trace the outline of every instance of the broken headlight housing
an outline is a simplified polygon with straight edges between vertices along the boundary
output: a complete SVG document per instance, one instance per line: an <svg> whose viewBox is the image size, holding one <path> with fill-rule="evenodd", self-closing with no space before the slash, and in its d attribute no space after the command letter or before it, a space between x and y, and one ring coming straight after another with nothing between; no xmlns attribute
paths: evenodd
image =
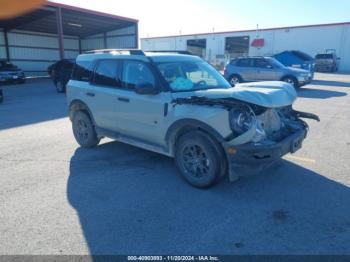
<svg viewBox="0 0 350 262"><path fill-rule="evenodd" d="M242 105L237 105L232 108L229 112L229 121L232 132L233 131L238 135L240 135L246 132L252 128L256 123L256 118L255 114L251 108L247 105L244 105L240 104Z"/></svg>

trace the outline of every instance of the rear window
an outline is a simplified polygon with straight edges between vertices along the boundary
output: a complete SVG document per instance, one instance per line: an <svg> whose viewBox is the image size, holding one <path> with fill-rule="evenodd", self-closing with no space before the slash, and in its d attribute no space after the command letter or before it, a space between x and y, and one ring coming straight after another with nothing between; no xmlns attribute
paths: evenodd
<svg viewBox="0 0 350 262"><path fill-rule="evenodd" d="M318 54L317 56L316 54L316 59L332 59L333 57L333 55L331 54Z"/></svg>
<svg viewBox="0 0 350 262"><path fill-rule="evenodd" d="M92 68L91 70L92 63L89 61L77 61L77 62L74 67L72 75L72 80L83 81L88 82L92 73Z"/></svg>

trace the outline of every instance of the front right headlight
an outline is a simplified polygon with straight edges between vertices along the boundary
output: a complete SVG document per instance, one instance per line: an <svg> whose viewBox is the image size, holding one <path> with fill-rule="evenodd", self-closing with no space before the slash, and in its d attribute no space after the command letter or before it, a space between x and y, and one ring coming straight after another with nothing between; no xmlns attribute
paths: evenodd
<svg viewBox="0 0 350 262"><path fill-rule="evenodd" d="M241 104L235 106L230 110L229 115L229 121L232 132L233 131L238 135L239 135L243 134L251 129L256 123L256 117L253 111L248 105Z"/></svg>

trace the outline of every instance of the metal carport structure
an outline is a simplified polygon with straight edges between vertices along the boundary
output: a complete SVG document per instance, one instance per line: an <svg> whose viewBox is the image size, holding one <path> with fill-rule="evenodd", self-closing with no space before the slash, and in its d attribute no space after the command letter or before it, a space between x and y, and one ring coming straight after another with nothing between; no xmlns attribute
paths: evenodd
<svg viewBox="0 0 350 262"><path fill-rule="evenodd" d="M14 63L23 69L27 72L35 75L44 73L48 65L60 59L67 58L74 58L79 54L85 51L93 49L120 48L138 48L138 20L71 6L53 2L47 2L45 5L31 12L15 18L4 20L0 20L0 59L5 59Z"/></svg>

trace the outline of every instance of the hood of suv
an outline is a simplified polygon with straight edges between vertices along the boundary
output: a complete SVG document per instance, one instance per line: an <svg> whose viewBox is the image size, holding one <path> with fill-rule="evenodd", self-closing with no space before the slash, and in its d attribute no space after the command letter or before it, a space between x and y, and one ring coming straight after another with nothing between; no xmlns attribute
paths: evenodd
<svg viewBox="0 0 350 262"><path fill-rule="evenodd" d="M306 74L310 72L309 71L304 69L292 67L287 67L288 69L289 70L294 73L299 74L304 74L302 73Z"/></svg>
<svg viewBox="0 0 350 262"><path fill-rule="evenodd" d="M291 105L297 99L297 94L293 86L287 83L278 81L271 81L267 82L261 82L251 83L237 84L235 87L226 89L212 89L188 92L174 93L174 95L177 98L192 97L190 96L205 97L209 99L231 98L245 102L258 105L264 107L271 108L275 108L287 106Z"/></svg>

